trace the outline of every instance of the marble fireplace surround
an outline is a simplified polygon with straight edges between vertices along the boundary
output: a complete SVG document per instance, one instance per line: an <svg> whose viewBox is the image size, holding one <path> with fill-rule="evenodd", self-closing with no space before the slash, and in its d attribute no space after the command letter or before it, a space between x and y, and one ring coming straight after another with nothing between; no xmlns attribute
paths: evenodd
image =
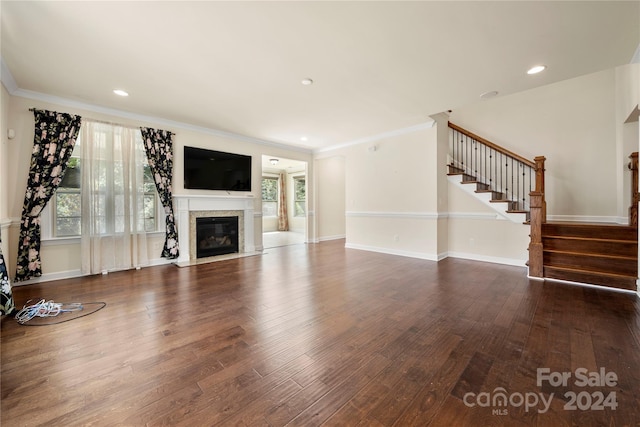
<svg viewBox="0 0 640 427"><path fill-rule="evenodd" d="M255 253L254 228L254 200L252 196L212 195L174 195L174 208L178 233L178 238L180 250L180 257L174 262L179 266L183 266L244 256ZM197 217L227 217L230 216L238 216L239 240L239 253L196 259L195 225Z"/></svg>

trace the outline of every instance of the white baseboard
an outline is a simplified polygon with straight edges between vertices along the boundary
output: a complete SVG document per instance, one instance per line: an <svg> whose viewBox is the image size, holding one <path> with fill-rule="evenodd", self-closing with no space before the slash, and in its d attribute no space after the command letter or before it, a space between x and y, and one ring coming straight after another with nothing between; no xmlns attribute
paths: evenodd
<svg viewBox="0 0 640 427"><path fill-rule="evenodd" d="M80 270L69 270L53 273L45 273L38 277L33 278L28 280L18 282L12 281L10 286L15 287L22 286L40 283L58 280L82 277L83 275Z"/></svg>
<svg viewBox="0 0 640 427"><path fill-rule="evenodd" d="M82 273L81 270L67 270L69 271L64 271L52 273L44 273L39 277L33 278L28 280L17 282L12 281L11 283L12 287L22 286L59 280L88 276L88 275ZM175 261L164 258L156 258L149 260L149 264L142 267L141 268L172 264Z"/></svg>

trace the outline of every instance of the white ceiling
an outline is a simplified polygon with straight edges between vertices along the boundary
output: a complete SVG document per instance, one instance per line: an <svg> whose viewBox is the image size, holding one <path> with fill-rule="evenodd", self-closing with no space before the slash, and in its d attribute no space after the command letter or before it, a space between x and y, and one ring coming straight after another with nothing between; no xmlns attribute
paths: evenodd
<svg viewBox="0 0 640 427"><path fill-rule="evenodd" d="M262 171L268 171L275 172L279 173L283 171L289 173L306 171L306 162L299 161L280 157L276 156L269 156L263 155L261 161L262 159ZM277 159L278 161L276 165L271 164L271 159Z"/></svg>
<svg viewBox="0 0 640 427"><path fill-rule="evenodd" d="M113 1L107 2L1 1L1 57L15 81L14 94L45 94L71 101L228 132L262 140L315 149L345 143L427 122L432 114L478 102L480 93L496 90L501 96L629 63L640 43L640 1L606 1L460 2L456 1L370 2L207 2ZM549 67L544 73L529 77L525 72L530 66L541 63ZM115 96L112 92L116 87L130 92L128 99ZM308 77L316 82L303 87L301 80Z"/></svg>

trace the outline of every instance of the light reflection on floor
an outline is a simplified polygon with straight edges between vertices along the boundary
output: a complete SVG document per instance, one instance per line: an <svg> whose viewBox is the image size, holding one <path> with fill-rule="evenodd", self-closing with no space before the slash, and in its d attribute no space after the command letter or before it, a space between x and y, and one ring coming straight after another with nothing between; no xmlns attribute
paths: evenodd
<svg viewBox="0 0 640 427"><path fill-rule="evenodd" d="M274 232L267 232L263 233L263 247L266 249L271 248L305 243L305 237L304 233L300 232L289 231L283 232L278 231Z"/></svg>

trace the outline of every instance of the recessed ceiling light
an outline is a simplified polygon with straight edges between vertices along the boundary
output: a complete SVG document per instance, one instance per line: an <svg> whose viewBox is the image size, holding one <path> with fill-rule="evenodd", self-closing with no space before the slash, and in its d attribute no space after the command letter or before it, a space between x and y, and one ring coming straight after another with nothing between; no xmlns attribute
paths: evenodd
<svg viewBox="0 0 640 427"><path fill-rule="evenodd" d="M270 163L275 166L276 165L279 163L279 159L273 158L269 160Z"/></svg>
<svg viewBox="0 0 640 427"><path fill-rule="evenodd" d="M530 75L539 73L545 70L547 66L543 65L538 65L531 68L526 73Z"/></svg>
<svg viewBox="0 0 640 427"><path fill-rule="evenodd" d="M311 85L313 84L313 80L309 78L306 78L301 81L301 83L304 85Z"/></svg>
<svg viewBox="0 0 640 427"><path fill-rule="evenodd" d="M112 91L114 92L113 93L120 96L125 97L130 95L125 91L120 89L116 89Z"/></svg>
<svg viewBox="0 0 640 427"><path fill-rule="evenodd" d="M481 99L487 99L492 98L498 95L498 91L487 91L489 92L482 93L480 96Z"/></svg>
<svg viewBox="0 0 640 427"><path fill-rule="evenodd" d="M309 139L305 136L303 136L299 139L302 141L306 141Z"/></svg>

